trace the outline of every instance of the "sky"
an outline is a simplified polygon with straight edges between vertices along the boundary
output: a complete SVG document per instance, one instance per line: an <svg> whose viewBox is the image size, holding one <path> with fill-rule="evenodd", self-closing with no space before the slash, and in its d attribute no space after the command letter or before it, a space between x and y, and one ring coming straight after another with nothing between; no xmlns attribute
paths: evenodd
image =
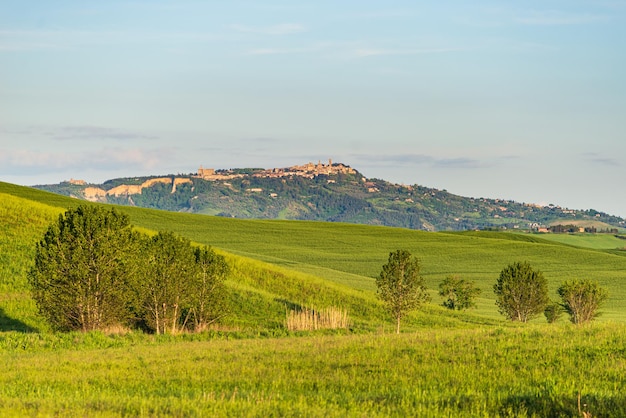
<svg viewBox="0 0 626 418"><path fill-rule="evenodd" d="M199 168L284 167L331 159L351 166L367 177L442 189L461 196L506 199L527 203L554 204L573 209L594 209L626 218L626 0L457 1L281 0L235 1L189 0L0 0L0 181L26 185L57 183L72 178L97 183L113 178L195 172Z"/></svg>

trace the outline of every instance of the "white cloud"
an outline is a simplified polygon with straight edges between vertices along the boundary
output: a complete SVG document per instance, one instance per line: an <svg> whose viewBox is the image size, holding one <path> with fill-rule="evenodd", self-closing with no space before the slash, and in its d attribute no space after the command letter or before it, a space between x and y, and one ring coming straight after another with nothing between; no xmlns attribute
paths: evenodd
<svg viewBox="0 0 626 418"><path fill-rule="evenodd" d="M617 159L609 157L604 156L597 153L590 152L583 155L584 159L588 162L602 166L621 167L622 163Z"/></svg>
<svg viewBox="0 0 626 418"><path fill-rule="evenodd" d="M96 126L67 126L56 129L52 134L52 139L63 140L92 140L97 139L120 140L137 140L156 139L155 136L125 130Z"/></svg>
<svg viewBox="0 0 626 418"><path fill-rule="evenodd" d="M513 19L517 22L526 25L541 25L545 26L568 25L576 25L598 23L608 20L608 16L601 15L581 14L570 14L558 11L534 11Z"/></svg>
<svg viewBox="0 0 626 418"><path fill-rule="evenodd" d="M381 56L393 56L412 55L427 54L440 53L455 52L460 51L459 49L449 48L435 48L413 49L385 49L365 48L361 48L354 51L354 56L362 58L366 57Z"/></svg>
<svg viewBox="0 0 626 418"><path fill-rule="evenodd" d="M294 23L287 23L283 24L279 24L270 26L250 26L238 24L234 24L229 27L239 32L260 34L273 35L285 35L298 33L306 31L306 29L303 25Z"/></svg>
<svg viewBox="0 0 626 418"><path fill-rule="evenodd" d="M136 171L137 168L144 170L151 170L165 164L170 161L175 153L171 148L164 148L148 150L135 148L129 149L108 147L95 150L72 152L50 152L22 149L14 150L0 149L0 174L6 175L27 174L42 174L64 172L71 170L79 174L88 170L111 170L124 169L130 172Z"/></svg>
<svg viewBox="0 0 626 418"><path fill-rule="evenodd" d="M413 154L408 153L404 154L388 154L366 155L352 155L355 159L367 162L371 165L378 165L385 166L387 165L396 166L400 165L405 166L421 166L470 169L485 168L493 165L493 163L483 160L464 157L450 158L443 158L422 154Z"/></svg>
<svg viewBox="0 0 626 418"><path fill-rule="evenodd" d="M257 48L259 49L254 49L247 52L247 55L276 55L296 53L302 52L301 50L295 49L291 49L269 48Z"/></svg>
<svg viewBox="0 0 626 418"><path fill-rule="evenodd" d="M40 50L71 50L79 48L108 45L149 44L187 44L191 42L207 42L228 40L225 36L211 33L195 32L164 32L120 31L95 31L73 30L0 30L0 52L8 52Z"/></svg>

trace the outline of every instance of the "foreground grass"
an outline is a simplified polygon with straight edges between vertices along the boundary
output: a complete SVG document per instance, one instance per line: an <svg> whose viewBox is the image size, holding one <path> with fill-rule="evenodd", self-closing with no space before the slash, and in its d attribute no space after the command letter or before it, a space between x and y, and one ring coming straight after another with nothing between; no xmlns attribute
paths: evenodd
<svg viewBox="0 0 626 418"><path fill-rule="evenodd" d="M577 397L581 395L582 410L595 416L616 417L626 416L626 395L622 392L626 382L626 325L606 323L580 328L571 325L482 328L470 330L428 330L398 335L313 335L295 338L193 341L177 340L164 344L138 336L107 337L97 334L77 342L73 349L47 346L45 336L5 334L1 343L0 412L1 416L44 415L67 416L469 416L579 416ZM11 347L8 340L23 341ZM96 348L98 344L111 346L106 349Z"/></svg>

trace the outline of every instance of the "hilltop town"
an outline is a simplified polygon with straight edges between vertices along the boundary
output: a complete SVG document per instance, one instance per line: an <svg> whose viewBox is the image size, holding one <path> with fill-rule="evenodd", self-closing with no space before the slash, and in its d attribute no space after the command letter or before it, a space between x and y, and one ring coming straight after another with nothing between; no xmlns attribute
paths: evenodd
<svg viewBox="0 0 626 418"><path fill-rule="evenodd" d="M265 178L280 178L296 176L311 179L321 175L330 176L340 174L356 174L356 170L341 163L333 163L330 158L327 165L320 161L316 164L310 162L304 165L297 165L284 168L261 169L248 173L242 173L241 170L204 168L201 166L196 173L188 176L180 175L173 177L164 177L150 178L138 184L121 184L109 189L91 186L84 180L71 178L67 183L76 186L85 186L81 196L90 201L102 201L109 197L127 196L141 194L144 189L160 184L171 186L171 193L175 193L180 184L192 184L192 179L196 178L208 181L226 181L249 176L260 179ZM259 187L247 191L263 191Z"/></svg>
<svg viewBox="0 0 626 418"><path fill-rule="evenodd" d="M320 161L316 164L310 162L304 165L297 165L284 168L276 168L254 171L251 175L257 178L278 178L296 176L312 179L320 175L356 174L356 170L341 163L334 163L329 159L328 164L324 164ZM239 173L235 173L234 170L217 170L210 168L204 168L200 167L197 173L194 177L200 178L206 180L226 180L244 177L246 174Z"/></svg>

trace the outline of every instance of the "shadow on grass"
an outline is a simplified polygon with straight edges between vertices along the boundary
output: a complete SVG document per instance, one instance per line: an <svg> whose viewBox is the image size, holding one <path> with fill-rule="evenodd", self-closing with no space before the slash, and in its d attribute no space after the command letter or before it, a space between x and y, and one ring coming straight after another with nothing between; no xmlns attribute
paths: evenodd
<svg viewBox="0 0 626 418"><path fill-rule="evenodd" d="M37 329L30 326L19 320L12 318L6 314L2 308L0 308L0 332L16 331L26 333L34 333L39 331Z"/></svg>
<svg viewBox="0 0 626 418"><path fill-rule="evenodd" d="M500 412L503 416L509 414L514 413L515 416L520 415L554 417L572 417L576 416L591 417L624 417L626 413L626 397L620 396L608 396L582 395L579 400L576 396L567 397L567 396L556 397L552 396L540 397L519 395L521 396L512 396L506 399L503 404Z"/></svg>
<svg viewBox="0 0 626 418"><path fill-rule="evenodd" d="M293 302L286 299L280 298L275 298L274 301L278 303L280 303L284 305L286 309L299 312L303 310L305 308L301 305Z"/></svg>
<svg viewBox="0 0 626 418"><path fill-rule="evenodd" d="M626 417L626 396L619 394L602 396L581 394L580 397L573 395L554 394L546 393L545 395L537 394L522 394L508 396L500 400L491 400L491 405L487 407L488 411L496 416L507 417L516 417L520 416L529 417L612 417L619 418ZM480 402L482 398L474 396L457 396L443 402L443 406L456 408L460 412L468 412Z"/></svg>

